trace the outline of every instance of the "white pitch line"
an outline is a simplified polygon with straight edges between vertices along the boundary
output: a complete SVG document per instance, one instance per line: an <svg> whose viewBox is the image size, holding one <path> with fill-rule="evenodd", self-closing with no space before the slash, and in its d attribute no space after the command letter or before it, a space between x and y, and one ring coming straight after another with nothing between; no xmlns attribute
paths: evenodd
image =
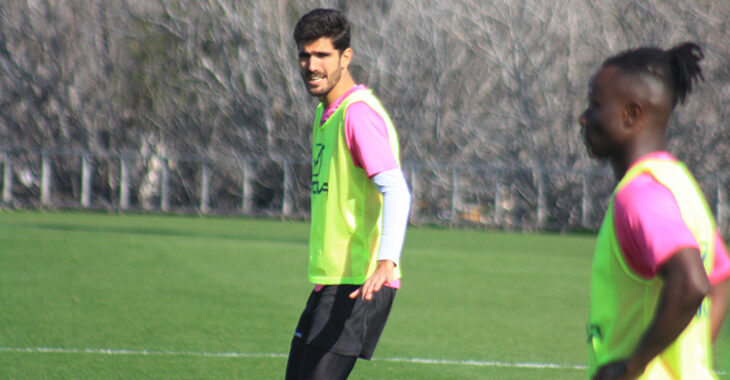
<svg viewBox="0 0 730 380"><path fill-rule="evenodd" d="M28 347L22 348L0 347L0 352L35 353L91 354L114 355L166 356L222 357L263 358L286 358L289 354L279 353L253 353L231 352L205 352L183 351L169 351L114 349L72 348L44 347ZM515 363L491 361L435 359L421 358L379 358L375 357L374 361L400 362L422 364L438 364L495 367L554 369L570 369L581 370L587 367L579 365L565 365L549 363Z"/></svg>
<svg viewBox="0 0 730 380"><path fill-rule="evenodd" d="M233 352L206 352L184 351L156 350L103 349L84 348L30 347L0 347L0 352L31 353L49 353L82 354L123 355L158 356L179 356L212 357L255 358L286 358L289 354L281 353L255 353ZM399 362L421 364L436 364L493 367L548 369L561 369L584 370L588 367L584 365L577 365L546 363L510 362L467 360L434 359L422 358L382 358L374 357L373 361ZM728 372L718 371L719 375L724 375Z"/></svg>
<svg viewBox="0 0 730 380"><path fill-rule="evenodd" d="M472 360L460 360L438 359L410 358L373 358L373 360L396 362L402 362L424 364L436 364L459 365L474 366L497 367L522 368L553 369L564 369L585 370L587 367L583 365L568 365L549 363L535 363L513 362L484 361Z"/></svg>
<svg viewBox="0 0 730 380"><path fill-rule="evenodd" d="M115 355L163 356L184 356L207 357L231 357L260 358L271 357L275 358L288 357L288 354L274 353L251 353L229 352L205 352L183 351L171 351L139 350L117 349L69 348L47 347L28 347L24 348L0 347L0 352L33 353L54 353L77 354L92 354Z"/></svg>

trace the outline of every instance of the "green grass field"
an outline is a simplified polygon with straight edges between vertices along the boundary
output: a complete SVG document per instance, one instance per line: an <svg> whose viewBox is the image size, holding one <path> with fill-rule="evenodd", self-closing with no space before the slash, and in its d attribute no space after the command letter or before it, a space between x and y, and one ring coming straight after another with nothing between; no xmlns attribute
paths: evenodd
<svg viewBox="0 0 730 380"><path fill-rule="evenodd" d="M208 218L180 216L18 212L0 211L0 379L283 379L290 337L310 289L305 278L308 228L306 223L230 218ZM591 235L548 235L410 228L403 257L404 282L373 362L359 361L350 379L585 379L585 334L590 259L595 237ZM716 347L716 367L726 373L730 366L730 328L726 327Z"/></svg>

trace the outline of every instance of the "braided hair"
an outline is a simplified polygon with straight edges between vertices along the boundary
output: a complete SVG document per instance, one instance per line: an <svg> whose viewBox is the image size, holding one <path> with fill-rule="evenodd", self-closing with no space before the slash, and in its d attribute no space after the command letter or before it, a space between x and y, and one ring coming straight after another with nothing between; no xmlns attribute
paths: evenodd
<svg viewBox="0 0 730 380"><path fill-rule="evenodd" d="M679 102L684 103L686 97L692 90L694 82L705 81L699 63L704 57L701 47L693 42L685 42L667 50L663 50L655 47L643 47L625 51L609 58L604 62L602 66L614 66L627 73L642 74L650 75L662 81L671 92L672 108Z"/></svg>

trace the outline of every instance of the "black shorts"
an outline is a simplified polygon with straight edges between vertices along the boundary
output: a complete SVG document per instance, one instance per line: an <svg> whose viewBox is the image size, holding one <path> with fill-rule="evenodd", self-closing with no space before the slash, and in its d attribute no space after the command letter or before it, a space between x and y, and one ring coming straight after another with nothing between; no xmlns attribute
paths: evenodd
<svg viewBox="0 0 730 380"><path fill-rule="evenodd" d="M369 301L363 301L360 296L355 299L350 299L349 294L360 287L357 285L331 285L323 287L319 292L312 291L297 326L292 344L305 344L319 347L336 354L348 356L357 356L364 359L370 359L384 328L392 306L396 289L383 286L379 291L373 294L373 299Z"/></svg>

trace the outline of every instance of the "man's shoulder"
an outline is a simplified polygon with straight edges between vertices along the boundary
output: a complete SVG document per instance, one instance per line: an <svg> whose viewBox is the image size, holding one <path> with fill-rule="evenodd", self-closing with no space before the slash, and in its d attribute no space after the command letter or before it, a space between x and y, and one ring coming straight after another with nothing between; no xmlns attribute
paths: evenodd
<svg viewBox="0 0 730 380"><path fill-rule="evenodd" d="M632 215L638 213L655 212L661 214L663 210L670 206L676 207L676 200L671 190L649 173L641 173L634 178L624 186L616 193L615 200L615 207L618 214Z"/></svg>
<svg viewBox="0 0 730 380"><path fill-rule="evenodd" d="M343 102L348 106L352 105L356 103L372 101L378 101L378 98L374 94L372 90L363 85L357 85L346 97Z"/></svg>
<svg viewBox="0 0 730 380"><path fill-rule="evenodd" d="M378 97L374 94L372 90L363 87L363 89L355 91L349 95L346 101L346 114L357 113L367 115L377 116L379 119L388 116L388 112Z"/></svg>

